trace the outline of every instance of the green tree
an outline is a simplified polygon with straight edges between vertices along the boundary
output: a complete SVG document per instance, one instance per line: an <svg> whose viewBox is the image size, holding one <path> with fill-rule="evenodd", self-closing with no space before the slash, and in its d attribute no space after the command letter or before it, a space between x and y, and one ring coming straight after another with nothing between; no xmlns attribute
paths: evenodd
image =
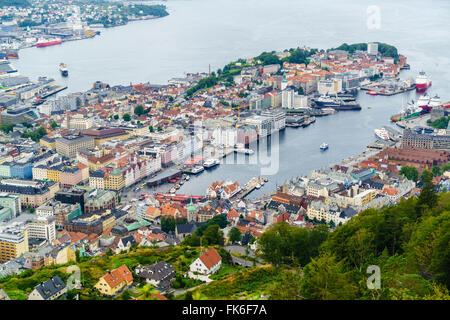
<svg viewBox="0 0 450 320"><path fill-rule="evenodd" d="M450 251L448 250L450 241L450 212L447 211L438 216L430 216L423 219L413 233L407 247L407 253L409 264L414 265L418 268L419 272L426 277L439 281L450 288Z"/></svg>
<svg viewBox="0 0 450 320"><path fill-rule="evenodd" d="M53 120L50 125L53 130L57 127L58 127L58 124Z"/></svg>
<svg viewBox="0 0 450 320"><path fill-rule="evenodd" d="M298 94L300 95L304 95L304 92L303 87L300 86L298 90Z"/></svg>
<svg viewBox="0 0 450 320"><path fill-rule="evenodd" d="M223 246L224 245L224 241L223 232L221 231L219 226L214 224L215 225L211 225L203 232L202 241L202 245L219 245Z"/></svg>
<svg viewBox="0 0 450 320"><path fill-rule="evenodd" d="M119 115L115 114L113 118L116 120L120 119L119 118Z"/></svg>
<svg viewBox="0 0 450 320"><path fill-rule="evenodd" d="M442 175L443 172L442 171L440 167L438 166L433 166L432 169L432 173L434 177Z"/></svg>
<svg viewBox="0 0 450 320"><path fill-rule="evenodd" d="M134 110L134 114L137 114L135 115L140 116L144 114L144 109L142 105L139 105L135 107Z"/></svg>
<svg viewBox="0 0 450 320"><path fill-rule="evenodd" d="M272 286L269 287L269 291L270 299L277 300L302 300L303 298L301 290L301 284L302 278L301 274L297 269L292 270L288 270L283 272L280 280L275 282Z"/></svg>
<svg viewBox="0 0 450 320"><path fill-rule="evenodd" d="M311 262L304 268L304 274L301 285L301 294L305 299L322 300L338 300L355 299L357 295L357 287L353 281L349 272L345 270L343 261L337 262L335 257L327 254L316 259L312 258Z"/></svg>
<svg viewBox="0 0 450 320"><path fill-rule="evenodd" d="M153 125L152 127L150 124L149 129L150 133L153 133L154 131Z"/></svg>
<svg viewBox="0 0 450 320"><path fill-rule="evenodd" d="M238 242L240 242L242 239L242 235L240 231L235 227L234 227L230 230L229 235L229 239L231 243Z"/></svg>
<svg viewBox="0 0 450 320"><path fill-rule="evenodd" d="M437 203L437 199L438 201L437 195L434 184L432 182L432 173L427 170L426 170L422 173L422 177L424 185L419 196L419 199L417 204L418 206L425 205L429 207L429 208L433 208Z"/></svg>
<svg viewBox="0 0 450 320"><path fill-rule="evenodd" d="M403 166L400 171L399 173L404 176L409 180L416 182L418 181L419 174L417 169L415 167L407 166Z"/></svg>
<svg viewBox="0 0 450 320"><path fill-rule="evenodd" d="M301 228L291 226L284 222L281 223L277 223L271 226L257 239L261 252L261 257L275 266L286 265L299 265L304 266L310 261L311 257L317 256L319 248L326 239L328 235L328 227L324 224L313 229Z"/></svg>
<svg viewBox="0 0 450 320"><path fill-rule="evenodd" d="M449 171L450 169L450 163L446 163L446 164L442 166L442 172Z"/></svg>
<svg viewBox="0 0 450 320"><path fill-rule="evenodd" d="M123 120L128 122L129 121L131 120L131 116L127 113L126 112L123 116Z"/></svg>
<svg viewBox="0 0 450 320"><path fill-rule="evenodd" d="M259 60L261 61L263 65L278 64L282 63L281 62L277 55L271 52L263 52L263 53L256 57L255 56L255 60Z"/></svg>
<svg viewBox="0 0 450 320"><path fill-rule="evenodd" d="M161 218L161 230L165 232L175 231L175 229L176 223L174 218L169 216L170 217L165 217Z"/></svg>

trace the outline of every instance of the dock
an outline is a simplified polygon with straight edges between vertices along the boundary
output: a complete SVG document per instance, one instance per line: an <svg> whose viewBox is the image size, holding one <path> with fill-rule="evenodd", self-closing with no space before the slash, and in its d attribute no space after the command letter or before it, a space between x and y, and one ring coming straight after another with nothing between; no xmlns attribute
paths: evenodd
<svg viewBox="0 0 450 320"><path fill-rule="evenodd" d="M47 91L43 94L41 96L42 99L44 99L59 92L64 90L68 88L68 86L64 85L58 85L50 87L49 87Z"/></svg>
<svg viewBox="0 0 450 320"><path fill-rule="evenodd" d="M268 181L268 178L262 177L253 177L250 181L245 184L241 191L240 191L235 195L232 197L237 199L241 199L245 197L249 194L255 189L256 189L258 185L261 186L266 182Z"/></svg>

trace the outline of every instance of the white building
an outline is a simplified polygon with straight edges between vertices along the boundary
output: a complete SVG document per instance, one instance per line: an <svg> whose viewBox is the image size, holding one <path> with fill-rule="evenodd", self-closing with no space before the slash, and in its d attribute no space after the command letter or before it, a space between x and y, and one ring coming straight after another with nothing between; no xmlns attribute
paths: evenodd
<svg viewBox="0 0 450 320"><path fill-rule="evenodd" d="M255 126L256 128L257 133L259 137L264 137L272 133L272 121L270 118L263 116L255 115L245 119L243 122L246 124Z"/></svg>
<svg viewBox="0 0 450 320"><path fill-rule="evenodd" d="M290 109L294 108L294 90L292 89L282 90L282 99L281 105L282 103L282 108Z"/></svg>
<svg viewBox="0 0 450 320"><path fill-rule="evenodd" d="M49 243L53 243L56 239L56 235L55 218L51 216L37 216L30 220L26 225L28 232L28 237L31 238L42 239L46 239Z"/></svg>
<svg viewBox="0 0 450 320"><path fill-rule="evenodd" d="M298 109L303 108L307 108L308 106L308 99L306 95L301 95L295 94L294 97L294 103L293 108Z"/></svg>
<svg viewBox="0 0 450 320"><path fill-rule="evenodd" d="M318 85L318 92L322 95L330 95L335 94L341 91L342 91L342 79L331 79L327 80L319 80Z"/></svg>
<svg viewBox="0 0 450 320"><path fill-rule="evenodd" d="M54 300L58 298L62 295L67 292L67 288L65 284L58 276L55 276L50 279L37 285L28 297L28 300Z"/></svg>
<svg viewBox="0 0 450 320"><path fill-rule="evenodd" d="M194 273L204 274L205 275L209 275L213 274L219 270L221 266L222 262L222 258L214 248L212 248L207 251L203 253L200 257L193 261L190 267L190 271Z"/></svg>
<svg viewBox="0 0 450 320"><path fill-rule="evenodd" d="M377 55L378 53L378 44L376 43L368 43L367 49L367 53L371 55Z"/></svg>
<svg viewBox="0 0 450 320"><path fill-rule="evenodd" d="M63 128L72 129L76 129L83 130L88 129L93 127L93 119L90 117L85 117L81 114L76 114L72 116L68 115L63 119L62 126Z"/></svg>
<svg viewBox="0 0 450 320"><path fill-rule="evenodd" d="M270 119L272 123L271 124L271 134L280 130L284 129L286 126L286 114L283 110L277 109L279 110L273 110L263 111L260 115Z"/></svg>
<svg viewBox="0 0 450 320"><path fill-rule="evenodd" d="M233 147L237 142L237 130L234 128L229 127L225 128L221 128L219 127L214 129L212 132L212 144L216 146Z"/></svg>

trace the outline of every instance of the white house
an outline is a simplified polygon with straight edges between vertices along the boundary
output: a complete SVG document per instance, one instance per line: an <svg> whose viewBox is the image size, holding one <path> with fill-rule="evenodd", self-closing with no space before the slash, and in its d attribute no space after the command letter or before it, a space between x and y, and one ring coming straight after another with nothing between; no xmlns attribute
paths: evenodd
<svg viewBox="0 0 450 320"><path fill-rule="evenodd" d="M67 288L65 284L58 276L55 276L50 279L37 285L28 297L28 300L53 300L58 298L66 292L67 292Z"/></svg>
<svg viewBox="0 0 450 320"><path fill-rule="evenodd" d="M200 274L208 275L213 274L219 270L221 266L222 262L222 258L213 247L205 252L198 258L190 265L190 272L196 272Z"/></svg>

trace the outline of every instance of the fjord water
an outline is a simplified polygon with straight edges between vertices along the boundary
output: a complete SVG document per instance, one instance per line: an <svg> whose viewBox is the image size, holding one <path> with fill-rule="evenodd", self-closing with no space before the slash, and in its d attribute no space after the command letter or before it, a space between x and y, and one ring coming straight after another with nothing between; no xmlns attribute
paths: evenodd
<svg viewBox="0 0 450 320"><path fill-rule="evenodd" d="M440 95L442 101L450 101L450 25L447 20L450 13L450 2L445 0L413 1L377 1L345 0L341 1L265 0L167 0L166 4L170 15L161 19L133 22L125 26L101 30L101 36L88 40L69 42L62 45L44 48L31 48L20 51L20 60L14 63L21 73L34 79L43 75L50 76L70 86L65 92L75 92L89 89L97 79L112 85L146 82L164 84L172 77L180 77L185 72L203 72L223 67L226 63L241 58L253 57L264 51L281 50L294 47L331 48L341 44L378 41L396 46L401 54L407 55L411 70L400 73L402 78L415 77L418 71L425 70L432 78L433 84L429 93ZM340 161L364 150L367 144L375 140L373 129L390 123L390 115L397 112L411 99L417 99L414 91L390 97L370 96L361 91L358 98L362 111L339 112L334 115L317 119L316 123L304 129L287 128L280 136L278 173L268 176L269 182L262 188L253 192L251 198L271 191L287 179ZM206 187L214 180L233 179L244 185L251 177L260 175L260 168L256 165L231 165L222 165L204 173L186 183L179 189L178 193L204 194ZM59 62L65 62L68 66L70 74L68 78L61 78L58 68ZM325 152L320 152L319 147L322 142L327 142L331 147Z"/></svg>

